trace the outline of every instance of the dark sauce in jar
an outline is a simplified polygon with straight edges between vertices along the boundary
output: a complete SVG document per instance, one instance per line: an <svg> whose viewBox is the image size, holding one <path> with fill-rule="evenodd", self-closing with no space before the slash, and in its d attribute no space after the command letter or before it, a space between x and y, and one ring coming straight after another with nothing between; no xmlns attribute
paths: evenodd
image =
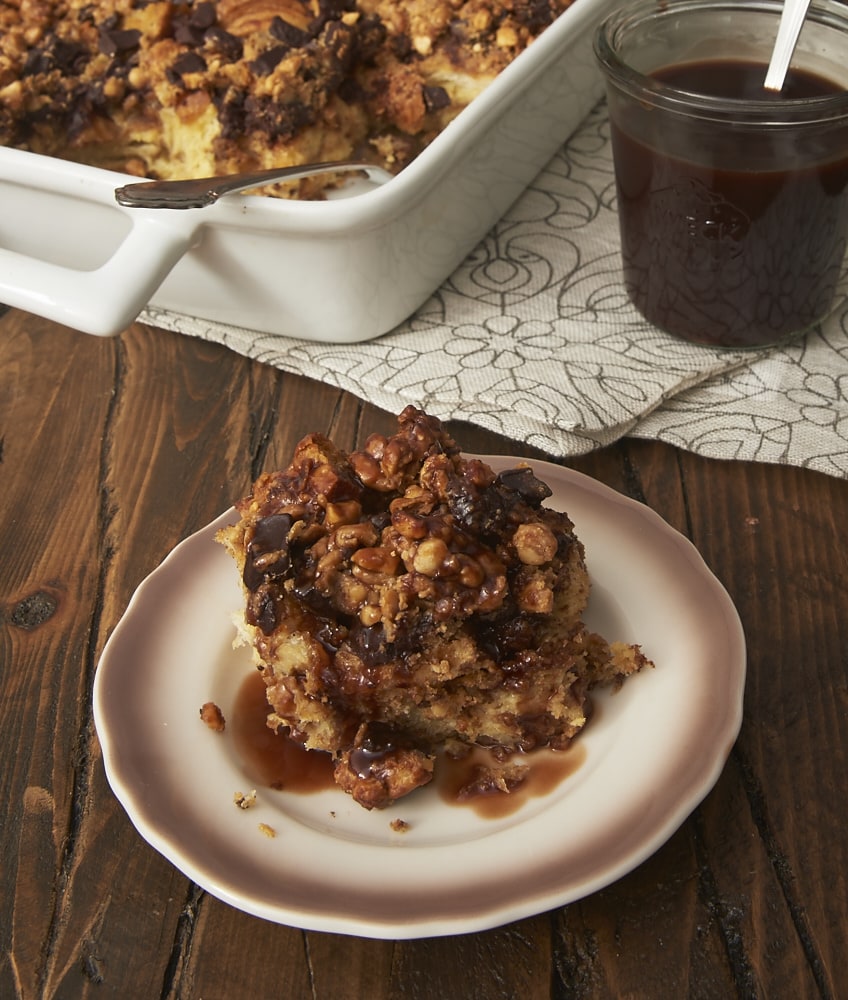
<svg viewBox="0 0 848 1000"><path fill-rule="evenodd" d="M644 140L625 118L622 122L611 121L616 170L625 283L631 300L645 317L658 326L691 341L740 348L770 345L807 328L828 314L842 268L848 224L848 129L838 124L815 140L822 149L808 156L808 165L792 166L796 138L786 131L778 138L726 128L684 124ZM791 70L780 98L764 91L765 63L714 60L668 66L652 76L677 89L701 95L757 101L819 97L844 92L840 85L811 73Z"/></svg>

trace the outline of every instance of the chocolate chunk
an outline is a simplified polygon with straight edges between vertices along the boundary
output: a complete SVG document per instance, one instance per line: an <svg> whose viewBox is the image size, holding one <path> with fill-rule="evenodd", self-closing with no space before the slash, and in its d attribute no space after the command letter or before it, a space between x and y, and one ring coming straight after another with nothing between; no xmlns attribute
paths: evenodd
<svg viewBox="0 0 848 1000"><path fill-rule="evenodd" d="M359 19L356 24L356 55L358 60L365 61L372 60L374 56L386 42L388 31L384 23L375 15L369 15Z"/></svg>
<svg viewBox="0 0 848 1000"><path fill-rule="evenodd" d="M177 84L181 83L183 74L197 73L205 71L207 67L205 60L198 54L194 52L186 52L179 56L172 66L165 72L170 82Z"/></svg>
<svg viewBox="0 0 848 1000"><path fill-rule="evenodd" d="M56 37L51 37L43 48L30 50L23 64L22 76L28 76L46 74L56 70L65 75L71 75L80 74L88 61L88 55L84 46L79 43L63 40Z"/></svg>
<svg viewBox="0 0 848 1000"><path fill-rule="evenodd" d="M204 39L212 48L216 50L230 62L237 62L243 56L243 43L241 39L214 24L204 32Z"/></svg>
<svg viewBox="0 0 848 1000"><path fill-rule="evenodd" d="M277 40L284 43L288 46L298 48L306 45L310 38L306 32L294 25L286 21L278 15L275 15L270 25L269 30L270 35Z"/></svg>
<svg viewBox="0 0 848 1000"><path fill-rule="evenodd" d="M406 61L411 55L413 51L412 42L408 35L402 34L398 34L390 39L390 46L393 53L400 61Z"/></svg>
<svg viewBox="0 0 848 1000"><path fill-rule="evenodd" d="M356 9L356 0L318 0L318 14L310 24L308 30L311 37L316 38L330 21L337 21L345 11L352 11Z"/></svg>
<svg viewBox="0 0 848 1000"><path fill-rule="evenodd" d="M328 49L341 64L349 64L355 51L354 40L354 35L351 29L343 23L334 21L329 23L326 28L323 37L325 43Z"/></svg>
<svg viewBox="0 0 848 1000"><path fill-rule="evenodd" d="M532 506L539 506L546 499L551 496L552 492L546 484L537 478L529 468L514 468L500 473L499 478L500 484L510 491L518 493L523 500Z"/></svg>
<svg viewBox="0 0 848 1000"><path fill-rule="evenodd" d="M277 627L277 595L275 589L267 585L263 585L253 596L247 607L245 616L247 622L259 628L266 635L271 635Z"/></svg>
<svg viewBox="0 0 848 1000"><path fill-rule="evenodd" d="M263 76L270 75L276 67L279 64L289 51L289 46L285 45L280 45L267 50L250 63L250 69L259 76Z"/></svg>
<svg viewBox="0 0 848 1000"><path fill-rule="evenodd" d="M254 535L247 547L243 578L244 583L248 590L255 591L264 580L285 574L290 566L287 537L293 523L292 517L287 514L274 514L259 520L256 525Z"/></svg>
<svg viewBox="0 0 848 1000"><path fill-rule="evenodd" d="M446 90L440 86L424 86L422 89L422 94L425 106L428 112L440 110L450 105L450 98Z"/></svg>
<svg viewBox="0 0 848 1000"><path fill-rule="evenodd" d="M98 42L99 50L104 54L111 56L130 51L138 47L141 36L141 31L134 29L115 29L111 30L101 29Z"/></svg>
<svg viewBox="0 0 848 1000"><path fill-rule="evenodd" d="M181 44L194 48L201 47L205 36L205 29L193 25L187 20L175 20L173 30L174 40Z"/></svg>
<svg viewBox="0 0 848 1000"><path fill-rule="evenodd" d="M195 4L189 17L189 23L194 27L201 29L205 29L210 27L216 22L216 10L215 5L207 0L206 1Z"/></svg>

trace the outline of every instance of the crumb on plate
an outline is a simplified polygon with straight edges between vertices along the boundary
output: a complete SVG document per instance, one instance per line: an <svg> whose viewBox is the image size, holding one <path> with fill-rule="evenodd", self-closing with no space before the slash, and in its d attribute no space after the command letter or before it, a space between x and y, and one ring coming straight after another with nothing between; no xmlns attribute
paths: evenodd
<svg viewBox="0 0 848 1000"><path fill-rule="evenodd" d="M223 732L226 725L226 720L219 706L211 701L204 703L199 712L200 718L209 729L218 732Z"/></svg>

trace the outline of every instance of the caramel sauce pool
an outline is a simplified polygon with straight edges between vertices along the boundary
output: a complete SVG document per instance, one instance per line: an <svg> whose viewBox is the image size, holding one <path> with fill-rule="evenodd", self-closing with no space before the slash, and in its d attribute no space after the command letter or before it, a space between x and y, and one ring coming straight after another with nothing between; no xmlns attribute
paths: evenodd
<svg viewBox="0 0 848 1000"><path fill-rule="evenodd" d="M314 793L335 787L332 758L325 752L308 750L287 736L276 733L265 724L269 709L265 694L266 687L259 671L247 677L240 687L233 707L232 734L237 750L245 762L251 780L271 788L303 794Z"/></svg>
<svg viewBox="0 0 848 1000"><path fill-rule="evenodd" d="M268 710L264 683L258 671L245 678L236 696L228 727L237 750L244 762L251 780L270 788L301 794L310 794L334 788L332 757L323 751L307 750L286 735L273 732L266 724ZM510 762L522 764L527 773L521 784L508 793L493 791L464 795L463 791L474 779L480 768L494 762L488 751L477 747L467 756L457 760L444 756L438 759L433 785L442 800L450 805L471 808L481 817L495 819L511 815L531 799L549 793L583 764L586 755L584 748L578 744L566 751L543 750L534 753L513 755Z"/></svg>

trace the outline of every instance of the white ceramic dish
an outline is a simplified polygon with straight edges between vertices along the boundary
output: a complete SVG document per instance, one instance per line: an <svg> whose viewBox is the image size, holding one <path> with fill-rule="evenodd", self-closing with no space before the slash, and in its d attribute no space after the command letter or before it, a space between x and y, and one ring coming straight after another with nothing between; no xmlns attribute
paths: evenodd
<svg viewBox="0 0 848 1000"><path fill-rule="evenodd" d="M134 178L0 147L0 197L4 206L0 230L0 301L93 334L112 335L124 329L147 304L192 317L215 320L262 332L327 342L359 342L382 335L410 315L457 266L569 136L602 94L603 86L591 49L593 29L615 0L578 0L500 75L405 171L382 188L327 202L290 203L265 197L233 195L208 208L185 211L122 209L114 201L114 189Z"/></svg>
<svg viewBox="0 0 848 1000"><path fill-rule="evenodd" d="M513 815L488 820L465 808L445 804L429 786L386 812L366 812L338 790L302 795L259 788L257 806L244 812L233 805L234 792L250 790L250 778L227 733L213 733L198 720L199 706L211 698L227 713L243 680L252 670L247 652L232 650L231 612L242 603L237 575L229 555L212 538L217 527L233 518L232 511L182 543L140 587L102 654L94 684L94 712L108 779L142 836L194 881L233 906L269 920L309 929L395 939L460 933L488 928L576 900L623 876L663 844L707 794L718 777L741 726L746 644L732 601L690 543L647 508L576 472L537 462L536 472L554 489L550 504L569 511L586 546L594 588L587 621L608 636L641 643L658 666L631 679L617 694L601 697L598 714L579 739L585 761L551 793L528 801ZM278 834L271 840L259 833L258 823L268 823ZM395 817L411 824L404 834L390 829ZM497 469L515 464L500 458L490 460Z"/></svg>

